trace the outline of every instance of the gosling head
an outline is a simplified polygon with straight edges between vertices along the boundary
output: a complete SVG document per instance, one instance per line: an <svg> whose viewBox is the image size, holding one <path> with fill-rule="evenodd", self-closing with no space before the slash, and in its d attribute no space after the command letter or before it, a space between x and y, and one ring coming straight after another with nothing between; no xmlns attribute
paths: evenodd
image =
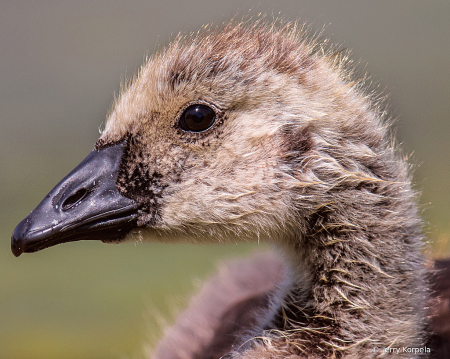
<svg viewBox="0 0 450 359"><path fill-rule="evenodd" d="M85 239L99 239L106 242L122 241L137 231L151 232L149 239L179 238L180 234L195 241L238 239L283 238L301 234L308 225L311 214L322 206L339 201L335 194L341 189L347 191L363 183L390 178L389 161L380 161L380 156L386 156L386 139L384 126L369 100L348 79L339 56L323 55L321 45L303 40L295 24L280 28L260 24L249 26L232 23L223 28L188 39L179 39L149 60L129 87L120 96L93 151L45 197L35 210L16 227L12 237L12 251L17 256L24 252L34 252L60 243Z"/></svg>

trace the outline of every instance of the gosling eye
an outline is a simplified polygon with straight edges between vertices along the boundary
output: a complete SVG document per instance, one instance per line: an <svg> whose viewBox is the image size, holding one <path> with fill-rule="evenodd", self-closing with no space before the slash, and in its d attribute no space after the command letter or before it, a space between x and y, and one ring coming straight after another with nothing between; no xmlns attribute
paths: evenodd
<svg viewBox="0 0 450 359"><path fill-rule="evenodd" d="M179 118L179 126L182 130L190 132L202 132L212 127L216 120L216 114L214 110L207 105L199 104L195 104L186 108Z"/></svg>

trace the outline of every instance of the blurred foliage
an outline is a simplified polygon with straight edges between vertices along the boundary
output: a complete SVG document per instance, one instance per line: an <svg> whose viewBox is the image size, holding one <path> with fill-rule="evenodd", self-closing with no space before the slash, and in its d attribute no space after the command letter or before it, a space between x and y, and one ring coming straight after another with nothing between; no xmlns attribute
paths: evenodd
<svg viewBox="0 0 450 359"><path fill-rule="evenodd" d="M312 32L323 30L323 35L353 50L355 60L363 59L358 72L369 72L374 78L374 90L389 94L390 112L397 120L397 132L406 154L414 152L410 161L417 165L415 175L416 188L422 192L421 202L430 244L429 257L446 257L450 252L449 208L450 148L448 137L450 130L450 47L447 42L450 31L450 2L410 2L406 0L367 2L348 0L339 2L284 0L275 2L255 0L232 0L225 2L209 2L205 0L167 1L116 0L74 1L39 0L41 1L3 2L0 6L0 164L0 232L1 236L0 267L0 358L141 358L144 343L154 343L161 330L161 318L170 319L222 259L255 251L256 245L199 246L166 244L124 244L116 246L99 243L71 243L15 259L9 251L9 238L16 224L28 214L54 185L87 155L94 145L100 127L121 81L135 73L146 55L165 44L179 32L197 31L203 23L219 23L234 15L265 13L286 16L288 20L300 18L311 22Z"/></svg>

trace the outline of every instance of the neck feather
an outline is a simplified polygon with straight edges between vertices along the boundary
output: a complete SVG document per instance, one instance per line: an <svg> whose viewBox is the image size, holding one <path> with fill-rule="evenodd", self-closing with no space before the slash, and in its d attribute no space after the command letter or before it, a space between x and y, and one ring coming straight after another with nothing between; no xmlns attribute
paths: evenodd
<svg viewBox="0 0 450 359"><path fill-rule="evenodd" d="M407 182L382 181L376 185L348 184L328 192L329 199L324 200L325 205L312 211L299 232L286 239L280 247L291 268L293 283L276 317L277 327L289 334L283 341L294 342L300 347L288 349L322 357L324 352L335 353L337 357L353 353L359 357L373 357L374 348L399 347L419 348L424 346L424 334L426 289L425 272L423 268L421 223L418 218L414 195ZM338 203L335 199L338 192L340 199ZM410 352L403 355L411 356Z"/></svg>

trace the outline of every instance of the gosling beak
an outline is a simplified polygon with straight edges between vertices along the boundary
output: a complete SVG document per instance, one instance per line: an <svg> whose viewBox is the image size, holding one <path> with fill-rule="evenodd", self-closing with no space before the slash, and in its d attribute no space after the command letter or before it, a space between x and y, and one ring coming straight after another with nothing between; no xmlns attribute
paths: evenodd
<svg viewBox="0 0 450 359"><path fill-rule="evenodd" d="M100 240L108 242L122 240L130 230L136 226L139 205L133 200L122 196L116 186L116 181L123 151L125 142L99 150L94 150L71 172L60 182L56 185L42 201L14 230L11 240L11 248L14 255L18 256L25 252L35 252L61 243L82 240Z"/></svg>

